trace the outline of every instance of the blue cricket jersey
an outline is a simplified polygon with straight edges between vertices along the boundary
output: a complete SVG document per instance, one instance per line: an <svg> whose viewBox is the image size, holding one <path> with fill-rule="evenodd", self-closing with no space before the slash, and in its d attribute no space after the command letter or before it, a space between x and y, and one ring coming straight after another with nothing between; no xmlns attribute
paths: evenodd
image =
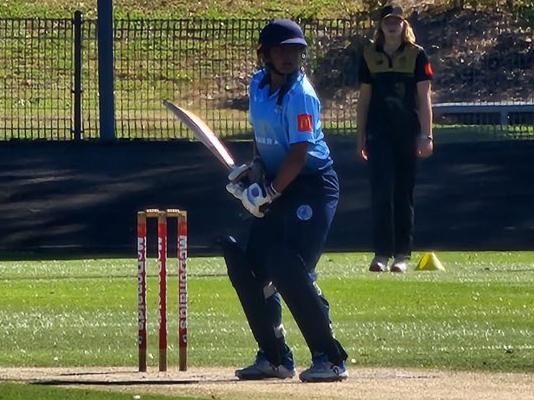
<svg viewBox="0 0 534 400"><path fill-rule="evenodd" d="M264 84L267 72L263 69L255 73L251 81L249 89L249 116L254 132L256 146L263 162L268 176L272 177L276 175L292 144L304 142L309 143L306 163L303 169L302 174L315 174L330 167L333 163L328 146L325 142L320 119L320 102L311 84L304 73L299 73L292 85L283 98L281 105L277 104L279 91L269 94L270 88L269 84Z"/></svg>

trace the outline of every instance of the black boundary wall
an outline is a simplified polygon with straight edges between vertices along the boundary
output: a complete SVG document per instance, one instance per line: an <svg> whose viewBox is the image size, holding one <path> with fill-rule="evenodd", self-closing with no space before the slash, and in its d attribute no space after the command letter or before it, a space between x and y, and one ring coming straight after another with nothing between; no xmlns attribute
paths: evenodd
<svg viewBox="0 0 534 400"><path fill-rule="evenodd" d="M136 210L147 207L185 208L189 213L190 254L213 254L212 240L220 233L244 234L250 219L237 200L225 192L226 172L201 144L188 142L145 143L127 142L112 144L82 143L8 143L0 143L0 254L5 259L15 254L31 252L69 256L93 254L135 257L136 234L135 230ZM534 165L532 158L534 142L511 142L455 144L438 145L434 156L420 164L416 194L416 250L528 250L534 247ZM371 224L369 206L369 188L365 166L356 160L356 144L353 138L331 137L329 141L340 178L342 190L341 200L327 247L331 251L370 250ZM250 153L250 142L228 144L238 159L245 161Z"/></svg>

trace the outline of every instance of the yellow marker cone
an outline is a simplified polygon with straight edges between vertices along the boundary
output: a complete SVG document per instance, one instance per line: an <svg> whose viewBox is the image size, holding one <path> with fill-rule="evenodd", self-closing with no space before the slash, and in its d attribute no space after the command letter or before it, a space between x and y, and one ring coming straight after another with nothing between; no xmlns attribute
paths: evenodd
<svg viewBox="0 0 534 400"><path fill-rule="evenodd" d="M445 271L444 267L437 257L434 252L429 252L424 254L415 269L419 271L434 271L438 270L441 271Z"/></svg>

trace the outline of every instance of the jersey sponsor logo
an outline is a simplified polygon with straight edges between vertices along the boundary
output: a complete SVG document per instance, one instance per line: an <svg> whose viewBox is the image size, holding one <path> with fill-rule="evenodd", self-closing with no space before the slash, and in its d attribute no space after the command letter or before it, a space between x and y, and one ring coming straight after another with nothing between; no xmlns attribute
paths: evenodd
<svg viewBox="0 0 534 400"><path fill-rule="evenodd" d="M298 131L301 132L306 132L310 133L313 131L312 124L312 115L308 114L299 114L297 117L298 127Z"/></svg>
<svg viewBox="0 0 534 400"><path fill-rule="evenodd" d="M433 75L433 70L431 65L429 62L425 64L424 69L425 74L429 77L432 77Z"/></svg>

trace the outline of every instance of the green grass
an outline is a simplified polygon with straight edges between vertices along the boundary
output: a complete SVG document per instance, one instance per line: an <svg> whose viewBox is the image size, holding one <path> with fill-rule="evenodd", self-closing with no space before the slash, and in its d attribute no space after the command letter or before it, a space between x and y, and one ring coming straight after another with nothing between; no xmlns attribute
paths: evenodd
<svg viewBox="0 0 534 400"><path fill-rule="evenodd" d="M448 125L434 124L433 130L434 130L435 141L439 143L460 143L508 140L520 139L523 140L530 140L534 139L534 125L520 125L516 126L512 125L507 126L497 125L459 125L461 124Z"/></svg>
<svg viewBox="0 0 534 400"><path fill-rule="evenodd" d="M314 0L285 2L281 0L261 0L253 2L242 0L221 0L216 2L200 1L195 2L180 0L156 0L152 1L142 0L114 0L115 14L120 17L130 16L173 17L182 17L237 18L247 17L252 18L270 18L278 16L329 17L343 17L363 9L362 2L358 0L340 3L332 0ZM69 16L78 8L90 17L96 17L96 0L81 1L63 0L48 0L37 2L14 0L5 0L0 3L0 15L20 16L25 17L35 15L57 17Z"/></svg>
<svg viewBox="0 0 534 400"><path fill-rule="evenodd" d="M405 275L367 273L368 254L328 254L323 257L318 268L321 275L319 283L332 304L332 316L337 337L346 347L354 364L360 366L395 366L471 370L534 372L534 253L438 253L448 271L444 272L411 272ZM135 366L137 362L136 335L136 260L112 260L0 262L0 366ZM190 362L192 366L237 366L252 359L254 344L232 288L225 274L221 258L192 258L190 262L189 296ZM156 330L157 326L155 264L149 279L149 363L154 366L157 362ZM292 319L286 314L286 327L289 332L288 341L294 350L297 362L301 366L309 363L308 350ZM177 365L176 314L170 316L170 364ZM176 278L169 278L169 293L176 293ZM176 296L169 295L169 310L176 310Z"/></svg>
<svg viewBox="0 0 534 400"><path fill-rule="evenodd" d="M0 383L0 400L55 400L59 399L64 400L130 400L134 399L145 400L195 400L194 398L188 397L177 397L149 395L141 395L123 394L115 392L108 392L80 389L67 389L43 386L41 385L25 385L13 383Z"/></svg>
<svg viewBox="0 0 534 400"><path fill-rule="evenodd" d="M216 18L239 17L260 17L267 18L292 16L311 17L344 17L372 6L375 7L386 2L374 2L367 0L351 0L342 2L330 0L296 0L289 2L281 0L260 0L253 2L245 0L221 0L216 2L202 1L193 2L182 0L114 0L116 13L120 16L136 16L140 15L158 17L178 16L183 17L191 16ZM35 2L24 0L5 0L0 3L0 15L23 16L43 15L54 17L69 15L78 8L91 16L96 15L96 0L46 0ZM495 0L465 1L467 7L474 6L478 9L486 7L494 8L497 3L503 8L503 2ZM458 3L454 0L435 0L433 4L448 7ZM521 0L513 2L517 9L528 8L529 0Z"/></svg>

